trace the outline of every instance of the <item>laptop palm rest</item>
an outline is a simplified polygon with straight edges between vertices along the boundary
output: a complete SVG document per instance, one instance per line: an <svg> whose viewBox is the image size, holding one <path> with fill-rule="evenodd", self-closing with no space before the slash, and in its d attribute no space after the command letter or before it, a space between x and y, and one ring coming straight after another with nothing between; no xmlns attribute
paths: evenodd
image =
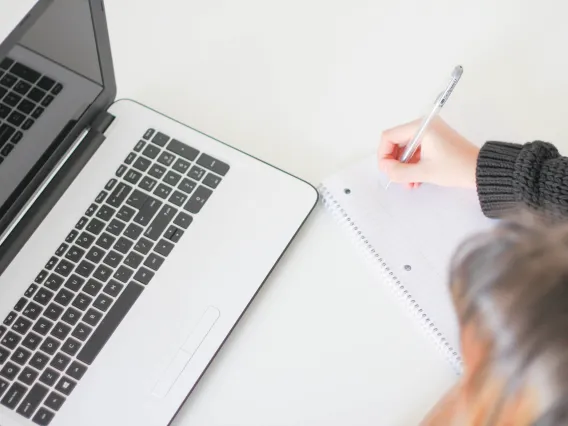
<svg viewBox="0 0 568 426"><path fill-rule="evenodd" d="M214 307L208 307L197 325L189 335L185 342L177 352L171 362L162 375L154 387L152 394L159 398L165 397L185 368L220 316L220 311Z"/></svg>

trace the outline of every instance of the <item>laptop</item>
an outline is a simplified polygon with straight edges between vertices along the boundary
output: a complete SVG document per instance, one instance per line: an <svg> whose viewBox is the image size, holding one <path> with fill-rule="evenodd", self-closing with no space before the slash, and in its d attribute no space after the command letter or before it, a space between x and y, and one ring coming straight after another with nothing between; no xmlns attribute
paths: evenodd
<svg viewBox="0 0 568 426"><path fill-rule="evenodd" d="M307 183L132 100L115 100L116 90L103 0L39 0L0 33L7 36L0 45L0 421L1 426L48 425L58 426L165 425L170 423L316 204L318 192ZM2 10L14 11L11 1Z"/></svg>

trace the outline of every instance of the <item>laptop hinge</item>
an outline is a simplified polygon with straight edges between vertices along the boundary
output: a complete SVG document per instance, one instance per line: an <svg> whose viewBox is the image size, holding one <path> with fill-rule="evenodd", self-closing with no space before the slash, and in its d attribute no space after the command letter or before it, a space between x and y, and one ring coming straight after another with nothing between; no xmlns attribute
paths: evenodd
<svg viewBox="0 0 568 426"><path fill-rule="evenodd" d="M71 147L60 160L41 185L35 192L23 209L0 237L0 276L41 223L97 150L105 139L104 133L115 119L113 115L105 111L98 115L89 129L83 132L73 143Z"/></svg>

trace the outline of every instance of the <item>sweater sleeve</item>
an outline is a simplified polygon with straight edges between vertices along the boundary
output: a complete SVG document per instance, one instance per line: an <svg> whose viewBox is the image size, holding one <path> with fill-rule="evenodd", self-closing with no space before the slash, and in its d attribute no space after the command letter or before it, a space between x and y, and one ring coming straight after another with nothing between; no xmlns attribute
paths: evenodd
<svg viewBox="0 0 568 426"><path fill-rule="evenodd" d="M520 207L541 212L550 217L559 217L568 218L568 157L562 157L552 144L536 141L522 145L500 142L487 142L480 151L477 163L476 175L478 195L482 210L486 216L496 218L516 210Z"/></svg>

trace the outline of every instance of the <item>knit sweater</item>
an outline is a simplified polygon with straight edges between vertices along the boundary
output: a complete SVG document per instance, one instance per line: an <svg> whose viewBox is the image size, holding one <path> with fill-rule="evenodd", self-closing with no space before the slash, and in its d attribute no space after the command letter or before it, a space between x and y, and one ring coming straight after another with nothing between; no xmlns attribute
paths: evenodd
<svg viewBox="0 0 568 426"><path fill-rule="evenodd" d="M476 174L478 195L482 210L486 216L496 218L512 212L521 208L545 213L546 216L558 218L568 218L568 157L562 157L553 145L540 141L536 141L522 145L500 142L487 142L482 148L478 157Z"/></svg>

